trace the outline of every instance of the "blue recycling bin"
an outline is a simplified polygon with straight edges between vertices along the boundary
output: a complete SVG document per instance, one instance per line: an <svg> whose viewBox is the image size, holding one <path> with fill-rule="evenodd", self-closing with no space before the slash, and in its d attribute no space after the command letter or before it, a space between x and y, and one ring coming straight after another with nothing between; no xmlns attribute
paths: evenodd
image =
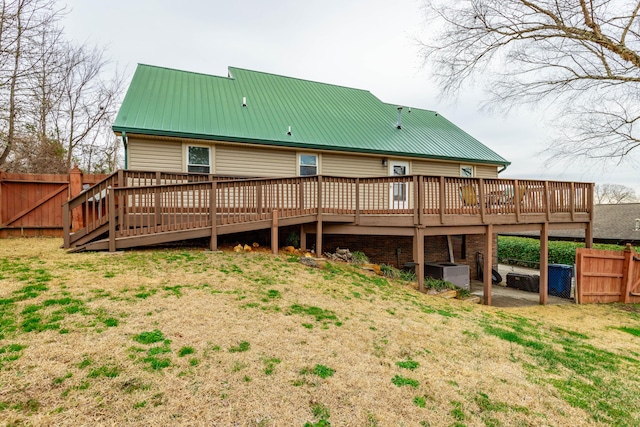
<svg viewBox="0 0 640 427"><path fill-rule="evenodd" d="M573 271L573 267L569 265L557 264L548 264L548 294L554 296L565 298L571 298L571 290Z"/></svg>

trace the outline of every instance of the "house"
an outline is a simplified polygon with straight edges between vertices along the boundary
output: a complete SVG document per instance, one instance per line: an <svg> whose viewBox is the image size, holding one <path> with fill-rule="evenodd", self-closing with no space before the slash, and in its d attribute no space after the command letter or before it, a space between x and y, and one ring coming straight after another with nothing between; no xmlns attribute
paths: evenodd
<svg viewBox="0 0 640 427"><path fill-rule="evenodd" d="M228 77L220 77L139 64L113 126L114 133L122 136L125 145L126 169L198 172L230 176L273 177L316 175L366 177L400 174L438 175L493 178L510 163L436 112L384 103L368 91L321 83L230 67Z"/></svg>
<svg viewBox="0 0 640 427"><path fill-rule="evenodd" d="M551 229L581 229L589 242L594 186L590 183L505 179L497 177L510 163L434 111L384 103L367 91L230 67L227 78L139 64L112 129L124 140L127 166L65 204L65 247L89 250L109 250L197 238L209 238L211 250L217 248L218 236L266 231L275 252L283 230L296 230L302 247L314 247L318 253L340 246L365 252L373 261L401 266L409 262L415 263L420 289L423 285L424 261L453 261L468 264L473 279L480 252L494 256L483 256L485 303L491 303L491 269L496 253L496 233L517 230L539 231L545 237ZM541 302L546 302L546 277L541 277ZM541 264L545 264L546 254L541 253Z"/></svg>
<svg viewBox="0 0 640 427"><path fill-rule="evenodd" d="M602 204L594 205L593 234L593 241L597 243L604 243L620 245L625 245L629 243L635 246L640 246L640 203L626 203L624 204ZM579 230L571 229L551 230L548 237L553 240L584 241L584 234ZM532 232L521 232L519 233L506 233L504 234L526 237L538 237L540 233Z"/></svg>

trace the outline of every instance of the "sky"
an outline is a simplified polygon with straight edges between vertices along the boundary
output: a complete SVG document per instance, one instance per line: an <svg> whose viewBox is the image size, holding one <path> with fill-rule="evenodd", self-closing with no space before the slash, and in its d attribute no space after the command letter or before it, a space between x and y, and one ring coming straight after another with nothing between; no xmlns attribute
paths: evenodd
<svg viewBox="0 0 640 427"><path fill-rule="evenodd" d="M67 0L68 12L62 23L68 38L80 43L108 46L108 54L129 82L138 63L224 76L230 66L368 90L384 102L410 107L435 110L509 161L511 165L500 176L506 178L566 180L621 184L634 188L640 197L640 153L622 164L586 163L582 160L549 166L544 151L553 141L553 112L521 109L508 114L480 111L480 104L486 96L478 89L468 88L455 99L441 97L437 86L420 54L420 40L427 40L433 29L424 17L421 0L231 0L112 0L108 2L84 0Z"/></svg>

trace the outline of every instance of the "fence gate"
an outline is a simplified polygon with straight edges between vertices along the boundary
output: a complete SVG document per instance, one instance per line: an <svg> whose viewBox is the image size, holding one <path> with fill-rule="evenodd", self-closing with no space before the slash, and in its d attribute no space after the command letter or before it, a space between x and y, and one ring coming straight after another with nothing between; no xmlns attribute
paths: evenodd
<svg viewBox="0 0 640 427"><path fill-rule="evenodd" d="M0 172L0 238L19 236L62 236L62 206L68 199L70 195L70 174L24 174ZM86 183L90 185L104 178L106 175L97 175L83 174L78 170L76 170L79 185Z"/></svg>
<svg viewBox="0 0 640 427"><path fill-rule="evenodd" d="M628 245L624 252L579 248L576 251L577 293L579 303L607 303L611 302L640 303L640 256Z"/></svg>

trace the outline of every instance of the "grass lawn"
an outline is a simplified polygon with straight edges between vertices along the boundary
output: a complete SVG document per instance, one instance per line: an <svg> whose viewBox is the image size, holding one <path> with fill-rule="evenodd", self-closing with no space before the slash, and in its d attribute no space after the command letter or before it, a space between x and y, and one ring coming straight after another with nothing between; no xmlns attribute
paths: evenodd
<svg viewBox="0 0 640 427"><path fill-rule="evenodd" d="M313 426L493 426L640 425L640 307L616 305L562 306L498 309L418 294L413 285L384 279L344 264L329 264L323 269L305 268L291 255L274 256L264 253L212 253L197 249L162 249L117 253L65 253L59 239L12 239L0 241L0 422L9 425L120 425Z"/></svg>

